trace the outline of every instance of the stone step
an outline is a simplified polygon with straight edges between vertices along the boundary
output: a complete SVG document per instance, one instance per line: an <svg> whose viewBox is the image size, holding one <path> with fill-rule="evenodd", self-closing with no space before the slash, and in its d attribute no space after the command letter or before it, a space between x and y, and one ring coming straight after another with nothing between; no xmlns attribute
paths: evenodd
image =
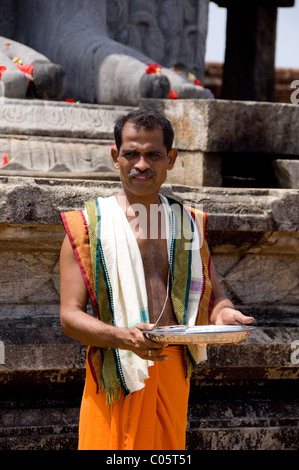
<svg viewBox="0 0 299 470"><path fill-rule="evenodd" d="M76 369L78 377L84 374L86 355L86 346L63 336L58 318L37 317L33 319L28 318L16 320L2 319L0 323L1 333L1 339L3 346L3 359L0 365L0 382L8 387L18 375L21 380L27 381L28 374L40 382L49 379L53 382L66 382ZM217 377L221 380L235 379L239 380L259 378L299 378L299 353L295 352L299 349L299 326L257 326L243 343L235 345L208 346L208 361L200 364L193 374L193 387L199 387L202 382L213 380L217 382Z"/></svg>
<svg viewBox="0 0 299 470"><path fill-rule="evenodd" d="M298 204L299 190L283 189L218 188L194 187L167 183L161 187L161 193L171 195L184 202L207 212L209 216L209 231L250 232L272 231L297 232L299 228ZM121 186L119 182L83 180L72 180L57 178L29 178L0 176L0 224L25 224L42 225L53 224L61 225L59 213L68 210L81 209L85 201L97 197L106 197L117 193Z"/></svg>
<svg viewBox="0 0 299 470"><path fill-rule="evenodd" d="M292 402L275 401L272 397L251 399L246 397L243 389L243 399L235 400L222 400L202 399L200 404L190 403L188 413L187 442L187 449L193 450L296 450L299 434L299 406L298 399ZM57 402L55 408L48 405L43 407L13 408L11 402L7 404L2 402L0 406L0 450L77 450L79 407L61 407Z"/></svg>
<svg viewBox="0 0 299 470"><path fill-rule="evenodd" d="M245 427L240 429L240 427L219 429L213 428L206 428L203 430L189 430L187 433L187 440L186 449L199 450L215 450L219 451L248 450L252 451L289 450L297 451L299 434L298 427L275 426L273 427Z"/></svg>

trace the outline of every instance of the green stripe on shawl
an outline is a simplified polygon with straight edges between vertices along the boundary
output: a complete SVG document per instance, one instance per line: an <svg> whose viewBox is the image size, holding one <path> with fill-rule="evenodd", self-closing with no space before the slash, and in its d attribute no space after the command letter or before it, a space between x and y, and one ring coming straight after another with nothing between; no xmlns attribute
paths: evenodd
<svg viewBox="0 0 299 470"><path fill-rule="evenodd" d="M98 303L100 320L111 325L115 324L113 312L113 300L109 278L105 262L100 238L101 222L101 217L99 205L97 200L93 200L85 203L88 217L90 243L91 261L93 272L96 298ZM126 387L122 375L119 358L119 354L118 349L102 348L101 353L102 365L101 376L106 393L108 403L112 403L118 399L121 390L125 390L125 394L129 392Z"/></svg>
<svg viewBox="0 0 299 470"><path fill-rule="evenodd" d="M168 196L166 196L171 208L172 226L172 243L170 251L170 267L172 274L172 282L171 297L176 318L179 324L186 324L186 318L188 305L191 276L192 248L190 249L193 238L194 224L188 213L178 201ZM190 377L195 364L187 346L184 347L185 353L186 377Z"/></svg>
<svg viewBox="0 0 299 470"><path fill-rule="evenodd" d="M171 297L176 318L179 324L186 324L186 318L188 306L190 281L191 281L191 271L192 251L190 248L193 238L193 232L194 228L192 220L181 204L177 201L167 197L169 201L172 215L172 227L173 231L172 236L172 242L170 260L170 266L172 274L172 280Z"/></svg>

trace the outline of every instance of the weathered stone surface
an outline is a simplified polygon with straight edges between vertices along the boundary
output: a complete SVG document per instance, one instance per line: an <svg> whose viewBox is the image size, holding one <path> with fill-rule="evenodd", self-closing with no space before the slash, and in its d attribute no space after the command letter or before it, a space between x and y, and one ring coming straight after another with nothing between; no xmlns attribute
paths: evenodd
<svg viewBox="0 0 299 470"><path fill-rule="evenodd" d="M188 449L199 450L268 450L297 450L297 446L295 443L298 439L299 435L298 428L298 419L296 419L293 427L286 426L284 430L283 424L279 424L275 426L268 425L267 427L260 429L260 420L257 420L252 428L248 426L243 428L237 425L228 427L225 429L213 429L209 428L202 432L199 430L190 430L188 433Z"/></svg>
<svg viewBox="0 0 299 470"><path fill-rule="evenodd" d="M114 169L111 153L112 140L83 139L73 138L45 137L8 136L0 139L0 155L8 152L9 163L0 171L3 175L13 173L23 175L27 172L28 176L38 175L39 171L43 177L49 177L48 172L57 172L56 177L65 177L67 172L71 173L82 174L82 179L99 178L108 173L112 179L119 179L119 172ZM193 152L179 151L179 153L175 167L168 175L168 182L196 186L221 186L222 179L221 172L221 157L217 154L208 154L201 152Z"/></svg>
<svg viewBox="0 0 299 470"><path fill-rule="evenodd" d="M179 151L177 159L174 168L168 173L167 182L171 184L179 184L197 187L198 186L210 186L221 187L222 183L221 162L221 158L219 154L201 152Z"/></svg>
<svg viewBox="0 0 299 470"><path fill-rule="evenodd" d="M276 103L264 103L217 100L148 100L141 101L141 106L159 107L172 122L176 136L175 145L180 150L210 152L256 152L277 155L299 155L299 140L297 131L299 119L299 109L296 105ZM62 102L32 101L25 106L22 100L5 99L1 98L0 128L1 134L6 134L73 137L92 139L113 139L113 126L117 117L130 111L132 107L115 107L107 105L99 106L95 105L66 103Z"/></svg>
<svg viewBox="0 0 299 470"><path fill-rule="evenodd" d="M111 172L118 176L118 172L113 168L113 161L110 154L111 150L112 140L101 141L94 139L88 139L49 137L36 137L12 136L10 137L0 138L0 155L8 151L8 159L9 163L2 169L2 172L31 170L44 172L53 171L59 172L57 176L64 171L80 173L97 172Z"/></svg>
<svg viewBox="0 0 299 470"><path fill-rule="evenodd" d="M243 231L247 232L278 231L297 232L299 227L298 202L298 190L272 189L212 188L196 188L182 185L166 184L162 187L162 193L169 193L188 204L201 206L209 215L209 230ZM59 212L80 208L85 200L100 196L109 196L116 193L120 187L120 182L67 180L59 179L9 177L1 176L0 181L0 223L27 224L60 224Z"/></svg>
<svg viewBox="0 0 299 470"><path fill-rule="evenodd" d="M273 162L275 172L279 187L288 188L299 188L299 160L280 160L278 159Z"/></svg>
<svg viewBox="0 0 299 470"><path fill-rule="evenodd" d="M248 101L211 100L178 100L174 102L167 100L156 101L152 100L143 100L141 105L158 107L174 125L174 129L176 137L175 144L179 149L184 149L208 152L257 152L278 155L299 155L299 139L297 130L299 123L299 107L291 104L271 103Z"/></svg>
<svg viewBox="0 0 299 470"><path fill-rule="evenodd" d="M258 317L264 312L273 314L281 312L282 318L289 312L296 313L299 300L299 289L298 285L299 273L298 269L299 239L298 233L272 232L257 233L255 237L249 235L242 237L219 233L215 231L209 235L210 247L213 259L217 269L220 282L224 291L241 310Z"/></svg>
<svg viewBox="0 0 299 470"><path fill-rule="evenodd" d="M21 135L74 137L94 139L112 139L114 123L119 116L128 112L133 108L130 107L112 106L106 105L100 106L89 104L81 104L79 105L71 103L33 100L24 103L23 100L1 98L0 117L0 130L1 134L10 134Z"/></svg>

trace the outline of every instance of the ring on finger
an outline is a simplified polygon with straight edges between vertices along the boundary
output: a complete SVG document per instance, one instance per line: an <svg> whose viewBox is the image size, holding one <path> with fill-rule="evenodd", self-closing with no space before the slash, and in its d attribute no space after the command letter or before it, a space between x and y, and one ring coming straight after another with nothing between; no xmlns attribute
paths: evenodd
<svg viewBox="0 0 299 470"><path fill-rule="evenodd" d="M152 351L150 349L148 354L150 358L152 354Z"/></svg>

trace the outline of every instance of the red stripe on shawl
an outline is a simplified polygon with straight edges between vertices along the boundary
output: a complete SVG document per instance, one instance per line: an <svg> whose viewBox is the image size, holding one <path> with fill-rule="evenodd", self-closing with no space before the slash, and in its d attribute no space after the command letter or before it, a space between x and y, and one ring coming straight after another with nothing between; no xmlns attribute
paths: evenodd
<svg viewBox="0 0 299 470"><path fill-rule="evenodd" d="M213 289L212 289L210 297L210 300L208 310L208 324L211 324L211 315L214 304L214 296ZM211 267L211 256L209 259L208 268L209 277L211 280L211 271L210 273Z"/></svg>
<svg viewBox="0 0 299 470"><path fill-rule="evenodd" d="M210 320L214 302L214 295L213 290L212 288L210 299L208 310L208 323L211 324ZM208 222L208 214L205 212L204 211L205 217L204 235L204 239L206 239ZM210 278L211 280L211 256L209 256L208 269L209 280Z"/></svg>
<svg viewBox="0 0 299 470"><path fill-rule="evenodd" d="M82 274L84 280L89 294L97 315L99 314L98 309L96 297L89 280L85 270L82 264L77 248L67 221L67 217L65 213L62 213L61 216L62 221L71 244L75 255ZM81 214L83 221L86 231L88 235L86 224L86 222L84 216L83 211L77 211Z"/></svg>

